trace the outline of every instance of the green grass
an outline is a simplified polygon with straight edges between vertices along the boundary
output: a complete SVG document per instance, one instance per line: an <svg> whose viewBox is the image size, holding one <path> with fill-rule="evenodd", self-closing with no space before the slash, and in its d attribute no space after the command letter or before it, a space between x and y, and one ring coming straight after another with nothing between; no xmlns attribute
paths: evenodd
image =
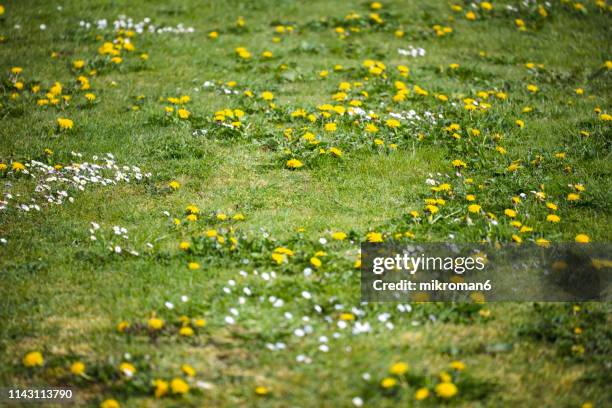
<svg viewBox="0 0 612 408"><path fill-rule="evenodd" d="M494 2L494 12L479 11L474 22L455 12L444 1L383 1L381 26L368 21L368 2L288 1L225 2L91 1L40 2L7 1L0 26L0 164L40 160L67 165L111 152L119 165L139 166L151 179L76 192L74 202L26 213L13 206L0 211L0 267L0 386L35 385L73 386L80 405L98 406L105 398L116 398L124 406L351 406L353 397L361 397L367 406L437 406L443 402L432 394L439 374L455 359L466 363L466 372L453 373L460 392L444 404L464 406L605 406L610 400L605 359L610 357L610 304L584 304L579 312L558 303L545 309L529 304L413 304L410 313L400 313L393 304L359 305L359 273L353 266L359 244L371 230L383 233L386 239L410 230L415 236L401 242L445 242L451 233L458 242L510 242L517 233L525 243L540 238L566 243L582 232L598 243L612 239L610 125L593 110L610 113L610 70L602 67L612 56L610 14L589 0L585 14L557 1L544 19L535 8L506 11L507 1ZM101 44L118 36L111 30L79 29L79 21L113 20L122 13L138 21L150 16L154 24L194 26L195 34L136 34L136 52L122 52L123 62L115 67L97 53ZM351 117L331 114L339 129L325 133L318 106L329 103L346 107L353 97L380 116L377 134L369 134ZM188 396L154 399L151 379L180 377L184 362L198 370ZM29 201L36 183L23 174L1 170L2 191ZM384 123L390 112L409 111L443 113L436 124L403 120L401 128L392 131ZM335 327L340 314L356 307L365 313L356 320L372 324L372 332L354 336ZM126 227L137 256L113 254L107 247L114 225ZM69 105L39 107L35 103L58 80L72 99ZM240 130L229 130L213 121L215 112L227 108L246 111ZM409 375L390 391L378 386L396 361L410 363ZM180 315L206 318L208 324L190 339L176 335ZM535 232L518 233L502 213L520 193L526 194L517 208L520 220ZM334 30L352 10L362 15L360 31L342 40ZM164 112L166 97L190 96L188 120ZM225 239L238 238L237 251L217 250L203 234L214 227ZM330 99L344 81L363 84L345 103ZM274 266L269 254L280 245L297 251L288 264ZM132 381L122 378L116 370L128 352L139 371ZM170 327L157 337L143 327L154 313L164 318ZM31 350L43 351L45 368L23 368L22 357ZM424 215L424 198L445 198L438 219ZM309 258L324 247L323 266L307 277L302 274ZM367 59L384 61L386 80L370 74L362 64ZM463 100L470 97L492 105L484 112L466 112ZM88 378L76 378L66 370L76 359L86 363ZM396 80L404 81L411 91L404 102L393 102ZM396 50L411 45L426 48L425 57L402 57ZM474 194L484 213L468 218L466 194ZM547 223L545 201L557 203L561 223ZM426 179L452 184L453 193L432 193ZM298 107L319 115L315 123L289 116ZM318 243L336 231L349 232L350 242ZM83 92L72 85L79 74L88 75L92 89ZM300 338L293 333L308 316L314 333ZM299 140L307 128L322 142L316 148ZM16 65L27 87L13 99ZM413 393L422 385L433 391L428 400L416 402ZM245 215L241 222L215 220L218 212ZM60 117L74 120L73 130L60 132L55 122ZM185 206L198 205L200 220L187 222ZM586 188L576 203L565 199L579 182ZM445 129L452 123L461 124L461 140L454 140ZM242 46L254 54L249 61L240 61L233 49ZM432 25L452 26L453 33L436 38ZM225 95L219 89L236 80L239 95ZM451 161L465 160L464 178L456 176ZM96 243L90 240L91 221L103 226ZM233 307L241 310L235 326L224 323ZM274 93L274 110L258 96L266 90ZM376 318L387 311L395 327L391 331ZM266 282L252 272L277 272L277 279ZM244 285L254 291L243 306L238 304ZM292 34L274 34L277 24L294 26ZM90 65L77 74L70 65L81 58ZM290 171L285 162L297 157L305 167ZM330 352L319 351L319 336L329 337ZM132 324L127 333L119 333L115 326L124 319ZM399 77L396 65L409 65L410 77ZM265 345L285 342L286 350L269 351ZM513 20L524 18L529 30L520 32ZM83 94L95 93L96 103L87 107ZM430 93L424 98L414 94L415 83ZM282 308L273 307L269 295L285 300ZM234 28L238 15L246 19L245 30ZM231 278L238 286L228 295L223 290ZM269 395L255 396L256 386L267 386ZM177 249L181 240L192 243L190 252ZM506 168L518 159L522 167L514 173ZM329 154L331 146L343 150L340 159ZM295 362L299 354L313 359L310 364ZM526 69L527 62L544 63L544 68ZM176 192L167 187L172 179L182 184ZM265 49L274 52L270 61L259 57ZM540 202L532 192L545 191L547 200ZM192 260L202 264L197 271L186 268ZM28 89L36 83L43 89L37 96ZM494 225L484 211L495 214L500 224ZM211 389L200 389L195 381L209 382ZM374 146L374 138L383 139L387 148ZM468 136L469 128L480 129L481 136ZM487 100L477 96L480 91L493 91ZM537 84L538 93L527 92L527 84ZM575 327L583 327L585 336L571 334ZM96 75L89 75L91 64L100 64ZM446 104L435 98L438 93L450 97ZM502 90L508 97L503 102L494 95ZM215 41L207 36L213 29L220 33ZM314 295L312 301L301 297L304 290ZM402 39L393 35L396 29L406 31ZM517 128L515 119L525 120L525 128ZM149 54L148 61L139 61L141 51ZM416 221L409 214L413 209L421 214ZM282 134L291 127L291 140ZM346 69L334 73L336 63Z"/></svg>

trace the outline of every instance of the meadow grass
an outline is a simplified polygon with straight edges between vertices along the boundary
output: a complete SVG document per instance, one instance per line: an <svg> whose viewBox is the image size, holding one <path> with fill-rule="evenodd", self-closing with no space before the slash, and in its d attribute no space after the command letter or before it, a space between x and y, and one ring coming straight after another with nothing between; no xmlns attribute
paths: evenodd
<svg viewBox="0 0 612 408"><path fill-rule="evenodd" d="M518 234L524 240L573 241L577 234L587 234L593 242L610 242L611 203L610 124L599 116L610 111L610 68L603 65L611 56L610 11L588 0L585 13L570 2L553 2L544 18L536 6L496 0L492 12L457 1L463 10L454 12L446 1L384 1L379 12L385 22L378 26L367 17L372 11L368 2L263 0L254 2L144 1L46 1L7 1L0 22L0 162L10 166L2 174L3 189L27 203L37 181L10 170L11 163L36 159L64 165L112 152L118 165L138 166L152 178L104 187L94 185L74 194L75 201L26 212L16 209L12 200L0 213L0 273L0 386L69 385L76 388L79 405L95 406L112 397L125 406L352 406L356 396L368 406L572 406L609 404L610 311L608 303L579 305L510 303L475 305L414 303L410 312L400 313L393 304L359 305L359 272L352 267L358 246L368 232L379 231L389 238L400 231L411 230L413 243L446 240L508 242L518 233L503 217L504 208L515 208L535 233ZM136 51L117 66L107 65L93 76L70 68L74 60L94 61L103 42L126 34L79 27L79 21L115 20L122 13L138 21L148 16L155 25L195 27L195 33L135 34ZM338 132L324 132L318 106L325 103L350 105L330 100L342 81L367 83L368 99L353 93L381 117L378 134L369 135L338 114ZM206 318L206 327L186 339L169 330L159 335L145 328L153 314L174 323L182 315ZM425 216L423 200L433 195L426 179L452 183L457 192L440 211L443 217ZM439 374L460 359L468 368L455 374L460 393L448 400L433 395ZM330 242L321 268L306 278L302 272L322 238L335 231L351 233L350 242ZM411 110L444 113L438 124L403 119L399 131L384 127L389 113ZM185 377L192 390L186 395L155 398L151 379ZM372 325L372 332L332 339L340 311ZM237 256L210 248L201 235L211 228L240 239ZM276 266L269 258L274 246L304 248L305 264ZM109 252L113 225L125 227L138 256ZM41 107L35 103L58 80L75 103ZM212 117L225 107L248 112L239 130L221 126ZM389 389L379 386L393 362L409 362L411 374ZM190 96L188 121L164 112L167 97ZM334 30L353 10L361 15L360 31L343 37ZM22 67L27 86L41 84L41 96L15 90L11 67ZM475 190L484 213L467 223L464 193ZM81 74L89 75L96 104L82 103L84 92L69 85ZM473 177L483 188L465 189L451 164L456 158L468 162L462 177ZM324 155L297 143L306 126L320 139ZM361 63L368 59L384 62L389 80L369 75ZM45 368L23 368L23 355L37 349L45 355ZM125 359L134 362L139 372L132 382L113 371ZM487 112L465 112L463 99L470 97L493 105ZM545 200L558 203L561 222L553 225L546 220ZM405 81L411 91L406 101L394 102L395 80ZM231 279L257 294L239 307L239 291L228 286ZM289 116L298 107L318 115L315 124ZM426 49L425 57L401 56L397 50L411 45ZM70 375L68 368L76 360L86 362L88 377ZM220 213L245 215L230 228L214 218ZM462 141L453 142L443 127L460 122ZM200 208L200 220L192 223L184 218L187 204ZM59 117L73 119L74 129L62 132L55 123ZM276 271L278 278L264 282L252 270ZM285 164L291 156L302 160L305 167L290 171ZM235 47L245 47L254 54L247 62L236 56ZM432 392L427 399L415 402L415 391L423 386ZM198 372L194 379L181 374L181 364L189 364ZM236 324L226 324L230 308L241 308ZM101 225L97 243L90 240L91 221ZM435 36L433 25L452 26L452 33ZM302 337L293 333L302 325L311 325L313 334ZM263 91L273 92L275 109L259 97ZM410 77L397 77L396 65L409 66ZM329 337L330 352L321 351L320 335ZM422 99L413 93L415 83L430 93ZM395 327L389 329L379 317L388 312ZM293 33L274 33L277 25L294 27ZM492 211L501 222L495 228L484 211ZM525 204L513 206L511 199L522 192ZM132 326L122 334L115 328L121 320ZM176 247L183 240L192 244L187 254ZM274 307L267 297L284 299L284 307ZM287 349L270 351L267 344L285 343ZM325 150L336 146L343 150L340 159ZM506 170L513 160L521 160L518 172ZM469 137L469 128L481 129L481 139ZM527 31L517 29L516 18L527 21ZM564 198L575 191L582 197L575 203ZM375 136L384 139L384 150L372 144ZM475 22L464 17L471 8L478 13ZM540 202L531 193L542 190L548 197ZM269 61L259 57L265 49L274 53ZM167 186L173 179L181 184L175 192ZM413 221L410 211L419 211L422 221ZM200 269L189 270L186 263L198 261ZM238 16L244 16L245 27L235 27ZM586 331L582 337L571 333L577 326ZM137 61L140 51L148 53L148 61ZM495 153L495 146L504 146L507 156ZM527 84L538 84L537 93L528 92ZM223 89L238 89L238 95L225 95ZM493 90L485 100L476 94ZM569 185L584 184L584 193ZM448 95L446 104L433 96ZM531 61L544 67L525 68ZM312 362L295 361L302 354ZM293 140L283 132L292 127Z"/></svg>

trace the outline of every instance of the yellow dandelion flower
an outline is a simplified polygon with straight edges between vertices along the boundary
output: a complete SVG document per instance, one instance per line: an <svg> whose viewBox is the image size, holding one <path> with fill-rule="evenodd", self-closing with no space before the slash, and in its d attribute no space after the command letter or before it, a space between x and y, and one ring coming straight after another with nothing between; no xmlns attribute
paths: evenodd
<svg viewBox="0 0 612 408"><path fill-rule="evenodd" d="M347 238L347 234L343 232L335 232L331 234L332 238L332 239L341 241L346 239Z"/></svg>
<svg viewBox="0 0 612 408"><path fill-rule="evenodd" d="M339 149L335 147L333 147L329 149L329 153L336 157L341 157L342 155L342 151Z"/></svg>
<svg viewBox="0 0 612 408"><path fill-rule="evenodd" d="M33 352L28 352L23 358L22 362L25 367L31 367L42 366L44 363L44 361L42 353L38 351L31 351Z"/></svg>
<svg viewBox="0 0 612 408"><path fill-rule="evenodd" d="M511 209L505 209L504 212L505 215L510 218L515 218L517 214L515 210Z"/></svg>
<svg viewBox="0 0 612 408"><path fill-rule="evenodd" d="M71 119L63 118L58 118L57 121L58 126L60 130L69 130L73 128L74 124L74 123Z"/></svg>
<svg viewBox="0 0 612 408"><path fill-rule="evenodd" d="M121 333L125 331L130 327L129 322L125 321L122 321L117 324L117 331L121 332Z"/></svg>
<svg viewBox="0 0 612 408"><path fill-rule="evenodd" d="M368 232L370 233L366 234L366 240L371 243L378 243L383 242L383 235L382 233L374 232Z"/></svg>
<svg viewBox="0 0 612 408"><path fill-rule="evenodd" d="M472 204L468 206L468 211L471 213L479 213L481 210L481 206L477 204Z"/></svg>
<svg viewBox="0 0 612 408"><path fill-rule="evenodd" d="M392 388L397 385L397 380L394 378L390 377L386 377L380 383L383 388L387 389Z"/></svg>
<svg viewBox="0 0 612 408"><path fill-rule="evenodd" d="M187 119L190 117L191 113L187 110L183 108L182 108L178 110L178 114L180 119Z"/></svg>
<svg viewBox="0 0 612 408"><path fill-rule="evenodd" d="M168 382L161 379L157 379L153 381L153 386L155 387L154 394L156 398L160 398L168 393L169 389L169 384Z"/></svg>
<svg viewBox="0 0 612 408"><path fill-rule="evenodd" d="M590 237L586 234L582 233L575 236L575 242L580 243L590 243L591 241Z"/></svg>
<svg viewBox="0 0 612 408"><path fill-rule="evenodd" d="M466 366L462 361L453 361L450 363L450 367L455 370L460 371L461 371L465 370Z"/></svg>
<svg viewBox="0 0 612 408"><path fill-rule="evenodd" d="M333 122L329 123L326 123L324 126L324 130L328 132L335 132L337 129L337 124Z"/></svg>
<svg viewBox="0 0 612 408"><path fill-rule="evenodd" d="M407 363L403 362L397 362L390 367L389 372L392 374L400 376L404 374L409 371L409 366Z"/></svg>
<svg viewBox="0 0 612 408"><path fill-rule="evenodd" d="M435 389L436 395L437 395L442 398L447 399L451 398L457 394L458 393L458 389L454 383L450 382L443 382L436 385Z"/></svg>
<svg viewBox="0 0 612 408"><path fill-rule="evenodd" d="M181 371L186 375L189 377L193 377L196 375L196 371L191 365L187 364L183 364L181 367Z"/></svg>
<svg viewBox="0 0 612 408"><path fill-rule="evenodd" d="M183 379L177 378L175 378L171 381L170 386L171 390L173 394L185 394L189 392L189 386Z"/></svg>
<svg viewBox="0 0 612 408"><path fill-rule="evenodd" d="M287 167L291 169L297 169L303 167L304 164L299 160L297 159L291 159L286 162Z"/></svg>
<svg viewBox="0 0 612 408"><path fill-rule="evenodd" d="M83 374L85 371L85 364L79 361L72 363L70 367L70 372L73 374L78 376Z"/></svg>
<svg viewBox="0 0 612 408"><path fill-rule="evenodd" d="M257 386L254 391L256 395L260 396L264 396L269 394L270 390L267 387L263 386Z"/></svg>
<svg viewBox="0 0 612 408"><path fill-rule="evenodd" d="M119 365L119 371L127 377L132 377L137 371L133 364L126 362L124 362Z"/></svg>
<svg viewBox="0 0 612 408"><path fill-rule="evenodd" d="M545 247L549 247L550 245L550 241L543 238L539 238L535 241L538 246Z"/></svg>
<svg viewBox="0 0 612 408"><path fill-rule="evenodd" d="M274 98L274 96L272 92L266 91L262 93L261 96L262 99L268 101L272 101Z"/></svg>
<svg viewBox="0 0 612 408"><path fill-rule="evenodd" d="M417 401L421 401L424 400L429 397L430 393L430 391L426 388L419 388L415 393L415 398Z"/></svg>
<svg viewBox="0 0 612 408"><path fill-rule="evenodd" d="M194 331L191 327L187 326L184 326L179 329L179 335L186 337L190 337L194 335Z"/></svg>
<svg viewBox="0 0 612 408"><path fill-rule="evenodd" d="M401 124L398 119L387 119L385 123L387 126L393 129L398 128L402 125Z"/></svg>
<svg viewBox="0 0 612 408"><path fill-rule="evenodd" d="M118 401L114 399L106 399L100 404L100 408L120 408L120 405Z"/></svg>
<svg viewBox="0 0 612 408"><path fill-rule="evenodd" d="M150 329L155 330L159 330L163 328L164 324L164 320L161 319L156 317L153 317L148 320L147 324L149 328Z"/></svg>

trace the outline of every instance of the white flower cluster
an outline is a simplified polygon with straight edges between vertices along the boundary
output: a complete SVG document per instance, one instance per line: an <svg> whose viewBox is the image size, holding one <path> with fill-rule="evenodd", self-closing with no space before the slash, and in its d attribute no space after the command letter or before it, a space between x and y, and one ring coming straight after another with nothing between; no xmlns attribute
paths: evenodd
<svg viewBox="0 0 612 408"><path fill-rule="evenodd" d="M187 34L194 33L195 29L192 27L185 27L181 22L175 26L156 26L149 17L145 18L142 21L136 22L131 18L121 14L117 19L112 22L112 27L114 31L125 30L132 30L137 33L141 34L146 32L158 34L168 33L175 34ZM107 19L99 19L92 22L80 21L79 25L80 27L88 30L94 27L99 30L105 30L109 28L109 23Z"/></svg>
<svg viewBox="0 0 612 408"><path fill-rule="evenodd" d="M135 256L140 256L139 252L133 249L128 247L129 243L129 237L127 228L116 225L112 227L112 232L105 233L99 224L95 222L91 222L91 226L89 230L90 237L90 241L95 242L100 242L107 247L107 248L111 253L120 254L126 253ZM146 243L145 247L152 250L153 246L151 243Z"/></svg>
<svg viewBox="0 0 612 408"><path fill-rule="evenodd" d="M366 111L363 109L359 107L351 107L347 109L347 112L349 116L353 116L355 115L360 116L366 119L367 120L372 120L375 116L375 112L372 110Z"/></svg>
<svg viewBox="0 0 612 408"><path fill-rule="evenodd" d="M222 94L227 95L238 95L242 92L236 89L232 89L226 86L222 83L217 84L217 83L213 81L208 80L203 83L201 87L193 87L194 92L199 92L202 90L212 91L216 91Z"/></svg>
<svg viewBox="0 0 612 408"><path fill-rule="evenodd" d="M79 191L83 191L94 186L107 186L143 180L151 177L151 173L143 173L138 166L118 166L113 155L108 153L103 157L93 156L93 162L75 163L59 168L34 160L24 163L25 169L18 173L20 177L29 176L26 180L33 180L35 184L34 190L27 193L10 193L13 186L12 181L7 181L4 186L5 190L0 201L0 211L12 207L26 212L33 211L41 211L41 206L45 204L63 204L67 201L71 203L75 200L73 195ZM79 159L83 156L79 153L72 152L72 156Z"/></svg>
<svg viewBox="0 0 612 408"><path fill-rule="evenodd" d="M423 114L418 114L415 110L411 110L407 111L395 112L391 112L389 115L395 119L408 121L410 124L415 125L419 122L425 121L430 123L433 125L437 124L437 119L443 119L443 115L440 113L436 114L426 110Z"/></svg>
<svg viewBox="0 0 612 408"><path fill-rule="evenodd" d="M252 309L248 312L245 306L255 307L258 313L266 313L278 321L278 326L283 327L287 334L286 341L267 342L264 347L271 352L281 352L285 351L296 352L295 359L297 363L310 364L317 353L325 353L337 351L342 344L340 339L352 336L356 336L382 330L394 331L393 318L399 314L410 313L413 308L408 304L398 304L395 313L385 312L368 316L366 309L347 306L341 303L333 296L322 300L328 305L325 307L318 303L315 294L305 289L290 302L286 302L273 293L275 289L274 282L277 278L275 271L265 272L254 270L250 272L241 270L235 280L230 278L222 289L222 295L234 297L235 303L228 306L228 311L223 318L223 323L230 326L241 323L241 316L245 313L247 322L251 317ZM306 279L312 274L304 270ZM326 242L325 238L321 238L320 243ZM413 325L418 324L418 321L413 321Z"/></svg>
<svg viewBox="0 0 612 408"><path fill-rule="evenodd" d="M425 49L420 47L414 47L410 44L407 49L399 48L397 53L403 56L410 56L414 58L419 57L424 57L426 53Z"/></svg>

